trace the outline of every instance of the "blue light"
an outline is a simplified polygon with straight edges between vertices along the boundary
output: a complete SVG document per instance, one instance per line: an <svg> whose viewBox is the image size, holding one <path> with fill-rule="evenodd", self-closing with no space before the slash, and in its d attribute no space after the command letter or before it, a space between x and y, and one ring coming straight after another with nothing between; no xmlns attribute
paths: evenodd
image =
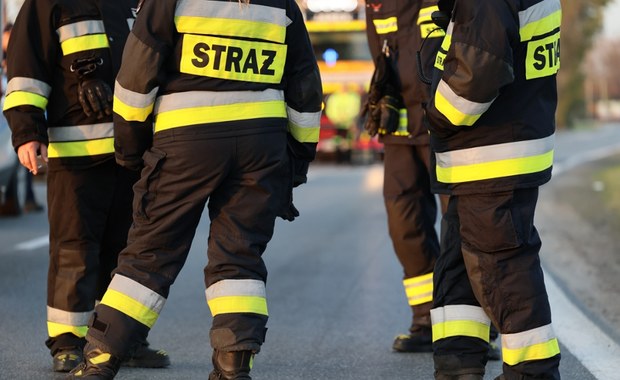
<svg viewBox="0 0 620 380"><path fill-rule="evenodd" d="M329 48L327 49L326 49L322 56L324 60L328 67L334 66L337 62L339 56L336 50L332 49L333 48Z"/></svg>

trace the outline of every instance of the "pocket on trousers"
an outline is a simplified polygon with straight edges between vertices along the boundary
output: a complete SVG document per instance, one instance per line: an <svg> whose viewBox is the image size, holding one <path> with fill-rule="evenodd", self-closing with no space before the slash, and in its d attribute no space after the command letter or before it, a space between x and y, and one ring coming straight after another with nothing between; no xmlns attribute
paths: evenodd
<svg viewBox="0 0 620 380"><path fill-rule="evenodd" d="M515 217L512 206L513 192L507 192L490 195L459 196L459 214L463 244L483 253L493 253L516 248L522 244L522 236L516 228Z"/></svg>
<svg viewBox="0 0 620 380"><path fill-rule="evenodd" d="M157 183L159 182L162 165L166 156L166 153L156 148L152 148L143 154L144 167L142 170L140 179L136 183L134 187L134 202L133 206L134 210L134 219L139 220L148 220L148 215L149 207L156 195Z"/></svg>

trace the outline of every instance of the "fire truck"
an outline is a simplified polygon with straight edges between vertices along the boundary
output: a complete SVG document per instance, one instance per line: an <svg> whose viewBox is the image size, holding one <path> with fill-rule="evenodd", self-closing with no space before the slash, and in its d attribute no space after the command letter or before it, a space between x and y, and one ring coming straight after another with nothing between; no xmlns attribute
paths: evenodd
<svg viewBox="0 0 620 380"><path fill-rule="evenodd" d="M360 109L365 100L374 67L368 46L365 28L365 4L363 0L297 0L302 11L318 63L323 83L324 98L320 137L317 149L317 159L348 163L371 163L380 158L382 147L376 138L372 138L363 130Z"/></svg>

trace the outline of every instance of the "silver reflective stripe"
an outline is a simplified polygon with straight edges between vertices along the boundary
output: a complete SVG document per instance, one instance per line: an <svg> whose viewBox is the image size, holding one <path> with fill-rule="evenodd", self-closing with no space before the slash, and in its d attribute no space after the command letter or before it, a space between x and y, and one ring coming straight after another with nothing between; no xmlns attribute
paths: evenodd
<svg viewBox="0 0 620 380"><path fill-rule="evenodd" d="M207 301L221 297L234 296L252 296L266 298L265 282L258 280L244 279L242 280L222 280L208 287L205 292L206 294Z"/></svg>
<svg viewBox="0 0 620 380"><path fill-rule="evenodd" d="M166 298L137 282L124 276L117 274L115 274L108 288L134 299L138 303L159 314L161 311L166 301Z"/></svg>
<svg viewBox="0 0 620 380"><path fill-rule="evenodd" d="M91 316L93 311L81 312L70 312L62 310L47 306L47 320L50 322L62 324L72 326L83 326L87 325Z"/></svg>
<svg viewBox="0 0 620 380"><path fill-rule="evenodd" d="M321 112L313 112L315 113L307 112L299 112L290 107L287 106L287 112L289 121L300 127L316 128L320 126L320 122Z"/></svg>
<svg viewBox="0 0 620 380"><path fill-rule="evenodd" d="M544 0L524 10L519 12L520 27L523 28L532 22L536 22L554 13L561 9L560 0Z"/></svg>
<svg viewBox="0 0 620 380"><path fill-rule="evenodd" d="M12 92L17 91L22 91L37 94L42 96L48 98L51 91L51 86L46 83L42 81L31 78L23 77L14 77L7 83L7 95Z"/></svg>
<svg viewBox="0 0 620 380"><path fill-rule="evenodd" d="M262 91L231 91L225 92L203 91L197 91L183 92L160 96L157 100L154 109L155 114L181 109L208 106L228 105L230 104L260 102L273 101L275 100L284 101L284 95L282 90L269 89Z"/></svg>
<svg viewBox="0 0 620 380"><path fill-rule="evenodd" d="M212 1L180 0L177 4L177 8L175 12L175 16L199 17L212 18L224 18L257 22L262 22L270 24L275 24L284 27L288 26L292 21L287 18L285 9L253 4L245 5L241 6L238 2Z"/></svg>
<svg viewBox="0 0 620 380"><path fill-rule="evenodd" d="M113 122L108 123L104 123L87 125L69 126L54 127L48 128L49 142L61 142L80 141L101 139L114 137L114 131Z"/></svg>
<svg viewBox="0 0 620 380"><path fill-rule="evenodd" d="M117 81L115 83L114 93L115 97L119 99L122 103L128 106L136 108L145 108L153 104L155 100L159 87L156 87L147 94L143 94L126 89Z"/></svg>
<svg viewBox="0 0 620 380"><path fill-rule="evenodd" d="M450 321L476 321L485 324L490 324L490 320L481 307L469 305L447 305L442 307L431 309L431 319L433 325Z"/></svg>
<svg viewBox="0 0 620 380"><path fill-rule="evenodd" d="M554 146L554 135L549 136L541 139L522 141L477 147L440 153L435 153L438 167L446 168L511 159L529 157L535 156L550 152Z"/></svg>
<svg viewBox="0 0 620 380"><path fill-rule="evenodd" d="M87 20L65 25L57 29L57 32L61 43L72 38L93 34L101 34L105 33L103 21L99 20Z"/></svg>
<svg viewBox="0 0 620 380"><path fill-rule="evenodd" d="M452 107L456 109L460 112L467 115L482 115L485 111L489 109L494 99L488 102L484 103L480 103L468 100L467 99L456 94L443 79L439 82L437 91L449 102Z"/></svg>
<svg viewBox="0 0 620 380"><path fill-rule="evenodd" d="M548 342L556 337L551 324L543 326L519 333L507 334L501 334L502 348L507 349L520 349L532 346L538 344Z"/></svg>

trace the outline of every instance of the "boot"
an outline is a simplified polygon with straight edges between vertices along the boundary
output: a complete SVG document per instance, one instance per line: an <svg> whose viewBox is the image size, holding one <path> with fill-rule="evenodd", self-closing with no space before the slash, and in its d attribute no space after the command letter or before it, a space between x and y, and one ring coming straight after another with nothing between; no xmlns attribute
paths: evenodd
<svg viewBox="0 0 620 380"><path fill-rule="evenodd" d="M57 351L53 356L53 371L58 372L68 372L75 368L78 364L82 362L83 356L81 348L69 347L71 348L62 348Z"/></svg>
<svg viewBox="0 0 620 380"><path fill-rule="evenodd" d="M228 352L216 350L213 351L212 361L214 368L209 376L209 380L251 380L249 373L252 367L254 354L252 351L232 351Z"/></svg>
<svg viewBox="0 0 620 380"><path fill-rule="evenodd" d="M393 350L400 352L432 352L432 331L431 327L421 326L413 326L410 330L409 334L398 335L393 342Z"/></svg>
<svg viewBox="0 0 620 380"><path fill-rule="evenodd" d="M121 365L125 367L154 368L162 368L170 365L170 360L167 354L164 350L157 350L149 348L149 344L146 340L141 343L131 357L126 360L122 361Z"/></svg>
<svg viewBox="0 0 620 380"><path fill-rule="evenodd" d="M84 360L70 372L67 378L72 379L108 380L113 379L119 370L121 361L116 357L97 348L88 343L87 344L84 349Z"/></svg>
<svg viewBox="0 0 620 380"><path fill-rule="evenodd" d="M435 375L435 380L483 380L483 375L477 374L469 374L451 375L443 374L436 372Z"/></svg>

